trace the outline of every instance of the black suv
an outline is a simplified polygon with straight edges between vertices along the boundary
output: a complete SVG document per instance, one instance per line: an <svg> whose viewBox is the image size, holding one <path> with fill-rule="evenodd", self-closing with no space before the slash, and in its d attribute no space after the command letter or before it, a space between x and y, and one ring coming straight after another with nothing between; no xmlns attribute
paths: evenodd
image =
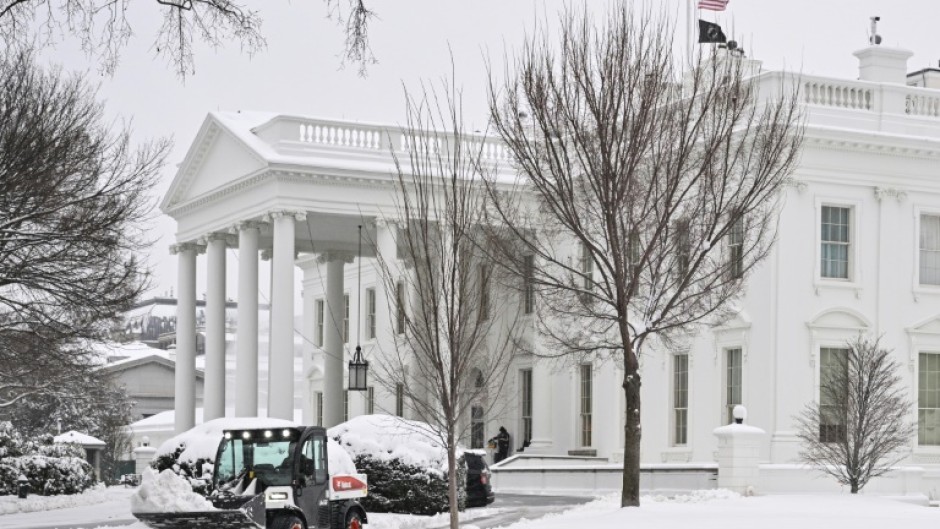
<svg viewBox="0 0 940 529"><path fill-rule="evenodd" d="M467 505L471 507L488 505L496 499L490 482L491 474L483 454L468 451L464 453L467 466L467 482L466 486L467 500Z"/></svg>

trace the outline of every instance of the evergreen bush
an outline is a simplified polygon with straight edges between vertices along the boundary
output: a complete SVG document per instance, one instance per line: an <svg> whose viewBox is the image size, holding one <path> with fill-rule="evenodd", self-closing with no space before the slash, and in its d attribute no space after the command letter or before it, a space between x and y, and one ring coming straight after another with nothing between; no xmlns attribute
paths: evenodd
<svg viewBox="0 0 940 529"><path fill-rule="evenodd" d="M89 488L94 484L93 469L83 458L85 450L75 445L58 445L53 443L53 436L46 434L31 438L26 438L13 428L11 422L0 422L0 495L11 495L17 493L18 485L17 481L21 475L27 478L32 493L46 495L73 494L79 493Z"/></svg>
<svg viewBox="0 0 940 529"><path fill-rule="evenodd" d="M369 494L360 500L367 512L377 512L431 515L447 511L449 507L448 494L448 483L446 475L435 468L420 467L404 463L399 458L387 459L379 459L366 454L360 454L354 458L358 472L366 474L368 478ZM461 455L458 466L458 504L460 511L466 507L466 465Z"/></svg>

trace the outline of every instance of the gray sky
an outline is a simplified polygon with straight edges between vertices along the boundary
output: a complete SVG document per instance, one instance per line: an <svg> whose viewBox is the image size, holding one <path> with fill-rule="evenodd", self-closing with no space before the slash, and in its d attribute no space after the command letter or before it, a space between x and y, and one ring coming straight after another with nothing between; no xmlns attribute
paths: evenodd
<svg viewBox="0 0 940 529"><path fill-rule="evenodd" d="M155 198L162 198L207 112L214 110L254 110L395 124L403 119L402 86L415 87L421 79L435 80L450 74L452 49L458 84L464 89L465 114L470 122L485 123L486 57L501 66L504 49L517 45L536 20L554 19L565 0L370 0L369 4L381 17L371 25L371 42L379 63L370 67L368 77L358 78L355 65L339 70L343 34L334 21L325 20L326 8L322 0L242 0L261 11L268 48L250 58L235 47L217 50L197 48L195 74L182 81L150 50L158 21L151 2L133 2L135 36L123 53L121 65L112 77L101 76L73 40L64 42L45 56L71 70L89 71L89 79L97 79L110 116L132 120L136 138L171 136L176 143ZM908 70L937 65L940 58L940 0L731 0L725 13L704 12L703 18L718 22L742 44L752 57L764 61L764 68L795 70L813 74L856 79L858 62L850 53L867 45L868 16L881 15L879 30L884 44L914 51ZM152 229L159 239L148 256L154 271L154 294L176 288L176 259L168 253L176 223L160 214ZM681 16L688 0L648 0L635 3L659 5ZM605 0L567 0L570 5L588 4L597 11L609 3ZM229 273L229 296L235 297L237 280ZM205 289L204 274L200 272L197 293Z"/></svg>

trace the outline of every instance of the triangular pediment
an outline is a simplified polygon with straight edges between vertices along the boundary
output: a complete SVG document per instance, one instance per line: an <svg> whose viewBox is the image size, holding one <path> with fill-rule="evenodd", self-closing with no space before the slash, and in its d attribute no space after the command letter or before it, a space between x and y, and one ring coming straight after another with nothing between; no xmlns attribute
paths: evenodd
<svg viewBox="0 0 940 529"><path fill-rule="evenodd" d="M860 313L854 310L846 308L835 308L822 311L808 322L808 326L812 328L845 329L860 330L868 329L871 325L869 321Z"/></svg>
<svg viewBox="0 0 940 529"><path fill-rule="evenodd" d="M908 332L920 334L935 334L940 335L940 314L922 321L907 328Z"/></svg>
<svg viewBox="0 0 940 529"><path fill-rule="evenodd" d="M178 205L216 190L223 188L245 176L256 172L267 165L264 159L254 148L244 141L213 114L209 114L181 164L161 205L161 209L166 212Z"/></svg>

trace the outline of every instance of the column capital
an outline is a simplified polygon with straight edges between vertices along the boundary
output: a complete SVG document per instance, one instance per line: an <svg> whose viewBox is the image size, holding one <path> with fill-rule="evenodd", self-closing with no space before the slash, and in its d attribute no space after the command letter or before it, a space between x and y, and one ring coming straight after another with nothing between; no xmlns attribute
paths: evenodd
<svg viewBox="0 0 940 529"><path fill-rule="evenodd" d="M302 221L306 220L306 212L297 210L273 210L266 213L262 218L262 220L269 222L282 217L293 217L297 221Z"/></svg>
<svg viewBox="0 0 940 529"><path fill-rule="evenodd" d="M880 202L887 198L893 198L899 202L902 202L907 197L907 193L901 189L893 188L875 187L874 192L876 199Z"/></svg>
<svg viewBox="0 0 940 529"><path fill-rule="evenodd" d="M371 222L375 227L380 228L398 228L400 225L400 220L395 219L376 217Z"/></svg>
<svg viewBox="0 0 940 529"><path fill-rule="evenodd" d="M326 263L332 261L340 261L346 264L350 264L354 261L355 255L352 251L343 251L336 250L332 251L321 252L318 257L318 263Z"/></svg>
<svg viewBox="0 0 940 529"><path fill-rule="evenodd" d="M273 252L272 248L265 248L260 250L260 256L261 260L266 261L270 261L272 258Z"/></svg>
<svg viewBox="0 0 940 529"><path fill-rule="evenodd" d="M205 250L205 246L195 241L188 242L178 243L170 245L169 250L172 255L176 255L182 252L187 251L195 251L196 253L200 253Z"/></svg>
<svg viewBox="0 0 940 529"><path fill-rule="evenodd" d="M240 221L236 223L228 229L229 234L237 235L240 231L250 229L260 229L265 223L261 221L255 220L248 220L244 221Z"/></svg>
<svg viewBox="0 0 940 529"><path fill-rule="evenodd" d="M221 240L225 242L227 247L233 247L237 246L237 242L233 236L226 232L212 232L203 236L198 240L198 244L202 246L208 246L209 242Z"/></svg>

